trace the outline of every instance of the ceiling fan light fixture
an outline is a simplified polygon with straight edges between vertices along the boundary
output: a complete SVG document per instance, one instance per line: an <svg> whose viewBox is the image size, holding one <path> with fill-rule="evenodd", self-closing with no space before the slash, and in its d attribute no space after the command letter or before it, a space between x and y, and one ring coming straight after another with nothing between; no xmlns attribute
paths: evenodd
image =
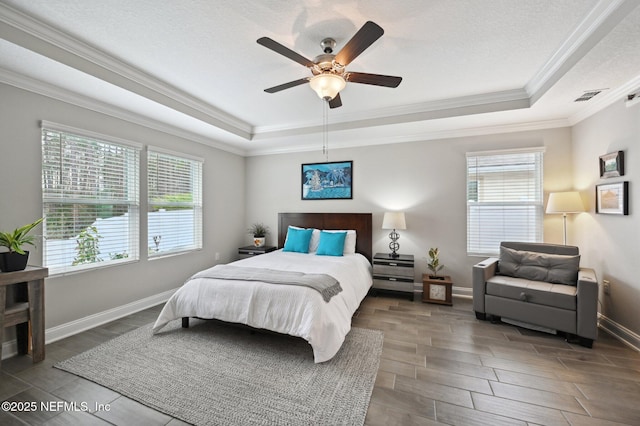
<svg viewBox="0 0 640 426"><path fill-rule="evenodd" d="M310 79L309 83L311 87L318 95L321 98L329 101L334 99L342 89L346 86L346 82L342 76L331 73L323 73L315 76Z"/></svg>

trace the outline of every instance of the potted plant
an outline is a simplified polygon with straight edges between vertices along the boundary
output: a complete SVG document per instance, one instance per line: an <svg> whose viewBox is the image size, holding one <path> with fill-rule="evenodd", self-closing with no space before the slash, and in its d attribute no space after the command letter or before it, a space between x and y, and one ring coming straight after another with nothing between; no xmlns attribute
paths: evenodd
<svg viewBox="0 0 640 426"><path fill-rule="evenodd" d="M253 243L255 247L261 247L265 245L266 236L269 232L269 227L260 222L255 223L247 230L249 234L253 236Z"/></svg>
<svg viewBox="0 0 640 426"><path fill-rule="evenodd" d="M440 264L439 257L439 250L436 246L436 248L429 248L428 253L429 258L428 261L427 266L431 273L429 277L433 279L444 279L444 277L439 277L438 272L444 268L444 264Z"/></svg>
<svg viewBox="0 0 640 426"><path fill-rule="evenodd" d="M439 262L439 252L438 248L430 248L428 251L428 259L427 266L430 272L429 274L423 274L423 302L434 303L452 306L452 282L450 276L442 275L438 275L438 272L444 268L444 265Z"/></svg>
<svg viewBox="0 0 640 426"><path fill-rule="evenodd" d="M41 218L32 223L16 229L12 233L6 232L0 232L0 247L6 247L8 251L0 253L0 270L7 272L25 270L30 252L23 250L22 246L29 244L35 246L35 237L27 234L44 220Z"/></svg>

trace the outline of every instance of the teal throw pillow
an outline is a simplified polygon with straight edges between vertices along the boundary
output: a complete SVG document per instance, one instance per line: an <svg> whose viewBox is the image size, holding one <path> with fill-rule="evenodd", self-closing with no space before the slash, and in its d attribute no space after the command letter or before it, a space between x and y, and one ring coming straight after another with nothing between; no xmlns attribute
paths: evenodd
<svg viewBox="0 0 640 426"><path fill-rule="evenodd" d="M316 255L336 256L343 256L345 237L346 239L347 232L329 232L321 231L320 235L320 239Z"/></svg>
<svg viewBox="0 0 640 426"><path fill-rule="evenodd" d="M283 249L284 252L291 252L308 253L309 249L309 245L312 235L313 229L304 229L289 227L287 233L287 237Z"/></svg>

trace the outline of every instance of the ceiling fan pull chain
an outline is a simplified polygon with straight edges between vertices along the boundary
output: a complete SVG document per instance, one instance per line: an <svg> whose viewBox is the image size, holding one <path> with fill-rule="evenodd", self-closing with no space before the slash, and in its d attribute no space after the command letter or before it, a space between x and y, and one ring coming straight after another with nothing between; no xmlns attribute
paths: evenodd
<svg viewBox="0 0 640 426"><path fill-rule="evenodd" d="M325 99L322 100L323 106L323 153L325 157L325 162L329 163L329 154L328 131L328 113L329 101Z"/></svg>

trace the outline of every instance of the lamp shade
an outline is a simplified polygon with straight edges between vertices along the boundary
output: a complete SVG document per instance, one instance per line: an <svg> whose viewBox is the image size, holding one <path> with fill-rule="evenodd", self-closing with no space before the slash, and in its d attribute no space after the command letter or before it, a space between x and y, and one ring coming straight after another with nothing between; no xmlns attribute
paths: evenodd
<svg viewBox="0 0 640 426"><path fill-rule="evenodd" d="M569 192L562 192L550 193L546 210L546 214L577 213L584 212L585 210L580 194L576 191L571 191Z"/></svg>
<svg viewBox="0 0 640 426"><path fill-rule="evenodd" d="M310 79L309 83L311 87L318 95L322 99L333 100L337 95L346 85L344 78L338 75L330 73L323 73L315 76Z"/></svg>
<svg viewBox="0 0 640 426"><path fill-rule="evenodd" d="M382 229L397 229L404 230L406 229L406 225L404 212L385 212L383 220Z"/></svg>

